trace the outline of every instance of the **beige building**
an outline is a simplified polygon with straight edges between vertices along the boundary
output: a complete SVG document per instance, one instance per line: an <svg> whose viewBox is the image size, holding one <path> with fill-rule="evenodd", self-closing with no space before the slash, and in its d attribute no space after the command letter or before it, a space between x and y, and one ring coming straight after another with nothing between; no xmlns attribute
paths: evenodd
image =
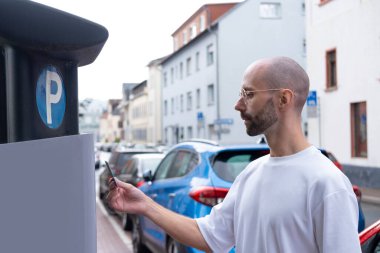
<svg viewBox="0 0 380 253"><path fill-rule="evenodd" d="M100 127L99 131L100 139L101 142L109 142L107 143L117 142L121 140L122 125L121 122L120 111L118 107L121 101L120 99L110 99L107 103L107 109L103 114L101 117L100 122Z"/></svg>
<svg viewBox="0 0 380 253"><path fill-rule="evenodd" d="M148 140L148 130L149 126L148 111L148 107L149 101L148 103L147 81L145 80L139 84L134 87L131 91L129 102L129 114L128 116L130 125L131 143L136 144L147 144Z"/></svg>

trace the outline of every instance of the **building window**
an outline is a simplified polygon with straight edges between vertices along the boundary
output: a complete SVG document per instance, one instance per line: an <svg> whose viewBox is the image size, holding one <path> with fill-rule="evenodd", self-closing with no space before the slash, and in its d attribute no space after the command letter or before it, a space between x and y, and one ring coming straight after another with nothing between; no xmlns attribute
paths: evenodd
<svg viewBox="0 0 380 253"><path fill-rule="evenodd" d="M184 127L180 127L179 137L181 141L182 140L184 139Z"/></svg>
<svg viewBox="0 0 380 253"><path fill-rule="evenodd" d="M166 99L164 102L164 115L167 116L168 112L168 103Z"/></svg>
<svg viewBox="0 0 380 253"><path fill-rule="evenodd" d="M326 78L327 76L326 84L326 88L329 89L333 89L337 88L337 73L336 54L336 49L334 49L326 52Z"/></svg>
<svg viewBox="0 0 380 253"><path fill-rule="evenodd" d="M191 92L188 92L187 95L187 110L190 111L192 110L192 96Z"/></svg>
<svg viewBox="0 0 380 253"><path fill-rule="evenodd" d="M190 76L191 72L191 57L187 58L186 64L187 62L186 68L186 72L187 76Z"/></svg>
<svg viewBox="0 0 380 253"><path fill-rule="evenodd" d="M180 79L183 79L183 64L181 61L180 66Z"/></svg>
<svg viewBox="0 0 380 253"><path fill-rule="evenodd" d="M208 66L213 64L214 62L214 58L213 45L211 44L207 46L207 64Z"/></svg>
<svg viewBox="0 0 380 253"><path fill-rule="evenodd" d="M175 109L174 98L171 98L171 114L174 114Z"/></svg>
<svg viewBox="0 0 380 253"><path fill-rule="evenodd" d="M171 82L173 85L174 81L174 69L172 66L171 71Z"/></svg>
<svg viewBox="0 0 380 253"><path fill-rule="evenodd" d="M182 93L180 96L180 111L183 112L184 106L184 97Z"/></svg>
<svg viewBox="0 0 380 253"><path fill-rule="evenodd" d="M260 3L260 16L261 18L274 19L281 18L281 4L279 3Z"/></svg>
<svg viewBox="0 0 380 253"><path fill-rule="evenodd" d="M196 24L193 24L190 29L190 38L192 39L196 37L197 33L197 29Z"/></svg>
<svg viewBox="0 0 380 253"><path fill-rule="evenodd" d="M360 102L358 103L351 103L351 149L352 157L358 157L367 158L367 119L366 106L366 102Z"/></svg>
<svg viewBox="0 0 380 253"><path fill-rule="evenodd" d="M302 2L301 7L301 12L302 16L305 16L306 10L305 2Z"/></svg>
<svg viewBox="0 0 380 253"><path fill-rule="evenodd" d="M202 14L202 16L200 16L200 32L204 31L205 29L205 18Z"/></svg>
<svg viewBox="0 0 380 253"><path fill-rule="evenodd" d="M193 130L192 126L188 126L187 129L187 138L189 139L193 138Z"/></svg>
<svg viewBox="0 0 380 253"><path fill-rule="evenodd" d="M306 56L307 52L307 43L305 37L303 40L303 55Z"/></svg>
<svg viewBox="0 0 380 253"><path fill-rule="evenodd" d="M199 71L200 70L199 63L200 57L200 53L198 52L196 52L195 61L195 67L196 71Z"/></svg>
<svg viewBox="0 0 380 253"><path fill-rule="evenodd" d="M201 96L200 89L197 89L196 92L196 107L197 109L200 108L201 104Z"/></svg>
<svg viewBox="0 0 380 253"><path fill-rule="evenodd" d="M211 85L208 85L207 90L207 101L208 105L214 105L215 101L214 89L214 85L213 84L209 84Z"/></svg>
<svg viewBox="0 0 380 253"><path fill-rule="evenodd" d="M164 76L164 87L168 86L167 85L167 74L165 71Z"/></svg>

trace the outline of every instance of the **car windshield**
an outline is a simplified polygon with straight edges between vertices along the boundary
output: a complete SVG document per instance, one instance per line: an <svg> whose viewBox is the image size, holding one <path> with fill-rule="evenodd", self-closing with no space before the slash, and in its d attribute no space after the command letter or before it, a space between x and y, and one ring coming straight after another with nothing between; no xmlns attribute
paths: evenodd
<svg viewBox="0 0 380 253"><path fill-rule="evenodd" d="M223 151L217 154L213 161L212 167L217 175L224 180L231 182L233 182L243 169L252 161L264 155L269 154L269 150L257 149L259 150L250 150L228 151Z"/></svg>
<svg viewBox="0 0 380 253"><path fill-rule="evenodd" d="M153 173L152 174L154 173L158 165L162 159L163 158L148 158L150 159L146 159L142 160L143 173L144 173L149 170Z"/></svg>

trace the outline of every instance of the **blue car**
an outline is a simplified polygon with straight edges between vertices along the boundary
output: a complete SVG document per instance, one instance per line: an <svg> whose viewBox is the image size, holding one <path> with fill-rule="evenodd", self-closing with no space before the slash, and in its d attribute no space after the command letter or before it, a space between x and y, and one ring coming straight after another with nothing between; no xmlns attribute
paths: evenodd
<svg viewBox="0 0 380 253"><path fill-rule="evenodd" d="M269 153L269 149L266 144L244 145L224 147L212 142L199 140L197 141L190 141L178 144L170 150L158 166L154 175L148 174L144 176L146 183L139 188L148 196L161 205L173 211L192 218L198 218L209 214L213 206L223 201L234 180L241 171L252 161L260 157ZM133 247L134 253L152 252L157 253L197 253L203 252L196 249L182 245L174 240L159 227L146 217L140 216L132 216L133 225L132 236ZM235 252L233 248L230 252Z"/></svg>

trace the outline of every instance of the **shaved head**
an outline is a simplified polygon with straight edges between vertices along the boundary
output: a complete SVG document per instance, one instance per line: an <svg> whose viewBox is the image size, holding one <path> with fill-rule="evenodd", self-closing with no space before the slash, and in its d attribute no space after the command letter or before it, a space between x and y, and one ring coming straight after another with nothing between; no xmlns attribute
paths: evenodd
<svg viewBox="0 0 380 253"><path fill-rule="evenodd" d="M250 65L247 69L245 75L253 82L260 82L264 84L266 89L273 89L284 88L291 89L295 94L295 109L301 112L307 98L309 90L309 79L307 74L304 70L298 63L291 59L287 57L274 57L276 58L263 59L255 62Z"/></svg>

